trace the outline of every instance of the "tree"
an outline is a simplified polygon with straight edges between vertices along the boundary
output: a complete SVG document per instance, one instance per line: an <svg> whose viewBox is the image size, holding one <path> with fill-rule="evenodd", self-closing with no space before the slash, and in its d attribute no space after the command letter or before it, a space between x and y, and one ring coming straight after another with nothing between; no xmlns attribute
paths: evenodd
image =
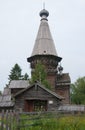
<svg viewBox="0 0 85 130"><path fill-rule="evenodd" d="M18 80L22 78L21 72L22 70L18 64L15 64L13 68L12 68L8 79L11 81L12 80Z"/></svg>
<svg viewBox="0 0 85 130"><path fill-rule="evenodd" d="M38 81L46 87L50 89L51 89L51 85L50 84L47 80L47 78L46 80L47 76L44 65L40 64L42 63L37 63L35 67L35 69L32 73L32 78L31 76L30 82L31 84L35 82L36 81Z"/></svg>
<svg viewBox="0 0 85 130"><path fill-rule="evenodd" d="M28 80L28 76L29 77L27 73L24 74L26 75L22 75L22 70L20 66L16 63L13 68L12 67L8 80L9 78L9 82L12 80Z"/></svg>
<svg viewBox="0 0 85 130"><path fill-rule="evenodd" d="M29 77L27 73L24 74L22 79L25 80L29 80Z"/></svg>
<svg viewBox="0 0 85 130"><path fill-rule="evenodd" d="M71 99L72 103L77 104L85 104L85 77L81 77L83 78L78 78L76 82L75 83L71 85Z"/></svg>
<svg viewBox="0 0 85 130"><path fill-rule="evenodd" d="M2 95L2 91L0 91L0 95Z"/></svg>

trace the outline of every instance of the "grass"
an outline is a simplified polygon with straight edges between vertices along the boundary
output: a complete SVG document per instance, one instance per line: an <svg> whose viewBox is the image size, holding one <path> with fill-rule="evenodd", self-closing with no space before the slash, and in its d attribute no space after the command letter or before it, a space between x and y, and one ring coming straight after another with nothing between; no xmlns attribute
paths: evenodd
<svg viewBox="0 0 85 130"><path fill-rule="evenodd" d="M33 120L29 120L30 118L27 120L26 120L25 121L23 117L23 120L22 119L20 123L23 127L24 126L23 128L22 126L20 130L29 130L27 129L32 130L85 130L85 116L73 116L69 115L71 116L62 116L58 117L60 116L57 117L53 116L55 117L51 116L53 117L49 116L51 117L47 116L49 117L45 116L47 117L44 116L39 119L39 118L34 120L34 119ZM37 117L32 117L32 118L36 118ZM26 119L26 117L25 118Z"/></svg>
<svg viewBox="0 0 85 130"><path fill-rule="evenodd" d="M85 115L63 115L49 114L45 115L47 114L43 115L39 114L40 115L29 115L25 114L27 115L20 115L20 119L17 127L17 122L15 120L13 125L13 119L11 123L12 123L12 127L11 130L16 130L16 127L17 129L20 128L19 130L85 130ZM5 119L4 122L5 125L7 123ZM6 130L5 128L4 130Z"/></svg>

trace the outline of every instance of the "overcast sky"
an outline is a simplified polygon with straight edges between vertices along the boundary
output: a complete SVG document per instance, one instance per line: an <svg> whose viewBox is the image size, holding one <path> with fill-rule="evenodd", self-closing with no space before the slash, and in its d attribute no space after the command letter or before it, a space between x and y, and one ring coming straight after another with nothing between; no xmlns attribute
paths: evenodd
<svg viewBox="0 0 85 130"><path fill-rule="evenodd" d="M30 76L30 67L28 62L27 64L27 57L31 57L32 50L34 45L38 30L40 22L40 18L39 13L43 7L43 0L0 0L0 90L4 90L3 89L8 82L8 76L10 73L10 71L15 64L18 63L22 69L22 71L23 75L26 71ZM85 0L44 0L45 4L45 8L49 11L50 14L48 18L48 21L53 39L55 44L58 55L59 56L63 58L62 60L62 64L65 73L69 73L71 78L72 83L75 82L77 78L85 76L85 61L84 57L85 55Z"/></svg>

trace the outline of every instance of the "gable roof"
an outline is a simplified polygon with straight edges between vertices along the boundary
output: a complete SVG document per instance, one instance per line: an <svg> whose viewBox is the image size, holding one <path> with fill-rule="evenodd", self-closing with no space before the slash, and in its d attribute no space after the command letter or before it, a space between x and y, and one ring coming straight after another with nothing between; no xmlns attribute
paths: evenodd
<svg viewBox="0 0 85 130"><path fill-rule="evenodd" d="M30 86L29 86L26 88L16 93L14 96L15 97L19 95L28 90L34 86L37 86L48 92L48 93L61 100L63 100L65 98L61 96L50 90L45 87L38 82L36 82L36 83Z"/></svg>
<svg viewBox="0 0 85 130"><path fill-rule="evenodd" d="M12 80L9 85L9 88L27 88L29 84L29 81L27 80Z"/></svg>

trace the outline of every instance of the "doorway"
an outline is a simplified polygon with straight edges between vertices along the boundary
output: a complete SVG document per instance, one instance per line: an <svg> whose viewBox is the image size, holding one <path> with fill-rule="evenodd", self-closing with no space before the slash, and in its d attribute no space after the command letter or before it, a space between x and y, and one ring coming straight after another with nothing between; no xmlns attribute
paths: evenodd
<svg viewBox="0 0 85 130"><path fill-rule="evenodd" d="M24 109L26 112L40 111L47 111L47 101L46 100L42 100L36 99L34 100L25 100Z"/></svg>

